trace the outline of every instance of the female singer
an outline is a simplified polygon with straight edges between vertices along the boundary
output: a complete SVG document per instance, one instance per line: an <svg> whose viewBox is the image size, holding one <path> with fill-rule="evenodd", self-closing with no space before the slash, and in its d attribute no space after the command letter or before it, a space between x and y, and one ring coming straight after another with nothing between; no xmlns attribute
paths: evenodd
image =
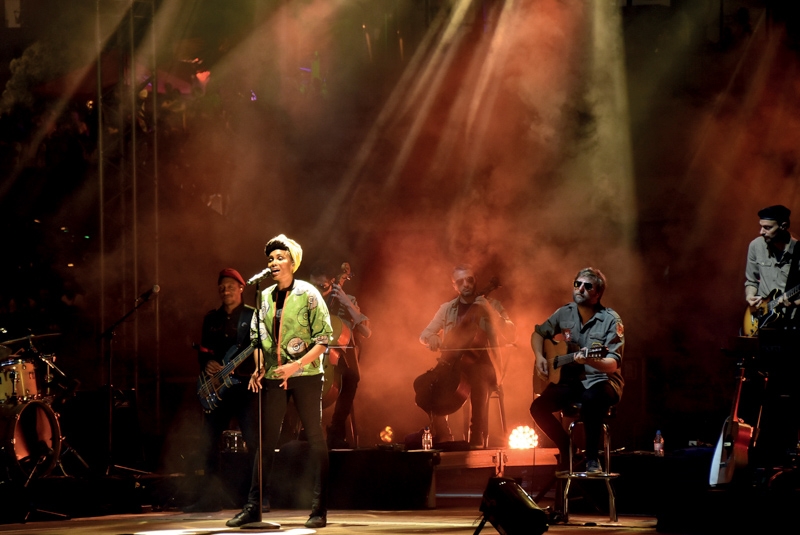
<svg viewBox="0 0 800 535"><path fill-rule="evenodd" d="M305 526L309 528L325 528L327 520L327 486L329 459L321 421L321 399L323 383L322 355L327 348L332 331L328 309L315 286L293 277L302 260L302 249L298 243L281 234L267 242L265 249L269 272L275 284L261 292L257 309L251 325L251 337L263 352L256 351L256 370L249 381L249 388L255 392L264 387L262 446L265 481L268 481L289 398L293 398L310 446L312 467L315 475L315 481L311 514ZM225 524L231 528L260 520L258 462L256 458L248 501L241 512Z"/></svg>

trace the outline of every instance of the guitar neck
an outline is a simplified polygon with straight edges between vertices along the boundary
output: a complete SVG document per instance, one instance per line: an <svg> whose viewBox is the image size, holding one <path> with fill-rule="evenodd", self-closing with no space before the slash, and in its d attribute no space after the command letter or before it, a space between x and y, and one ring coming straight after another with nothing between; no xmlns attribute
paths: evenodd
<svg viewBox="0 0 800 535"><path fill-rule="evenodd" d="M583 351L574 352L554 357L553 368L559 368L571 363L574 362L575 358L583 353Z"/></svg>
<svg viewBox="0 0 800 535"><path fill-rule="evenodd" d="M226 376L232 372L236 368L248 357L252 354L255 349L252 345L250 345L237 355L233 358L226 364L223 367L216 375L221 376Z"/></svg>
<svg viewBox="0 0 800 535"><path fill-rule="evenodd" d="M800 285L799 285L785 292L771 301L770 301L769 305L769 309L774 309L781 301L784 297L788 299L792 298L800 292Z"/></svg>

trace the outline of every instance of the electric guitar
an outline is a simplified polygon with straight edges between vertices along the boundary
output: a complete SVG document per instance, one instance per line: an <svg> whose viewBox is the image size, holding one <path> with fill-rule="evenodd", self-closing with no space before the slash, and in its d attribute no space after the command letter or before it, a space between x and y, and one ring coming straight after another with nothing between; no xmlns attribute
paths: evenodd
<svg viewBox="0 0 800 535"><path fill-rule="evenodd" d="M573 342L564 342L545 339L543 345L543 350L548 366L548 373L546 377L536 370L537 376L545 382L544 386L549 383L558 383L564 381L576 381L580 379L584 371L583 366L574 362L576 357L583 356L588 360L599 360L606 357L608 353L608 348L599 344L593 346L589 348L581 348Z"/></svg>
<svg viewBox="0 0 800 535"><path fill-rule="evenodd" d="M217 408L225 391L232 386L241 382L238 378L234 377L232 373L240 364L254 352L255 346L249 345L238 354L234 354L239 350L239 346L232 346L228 351L223 359L223 368L212 377L203 370L198 377L197 386L197 394L200 402L206 412L210 412Z"/></svg>
<svg viewBox="0 0 800 535"><path fill-rule="evenodd" d="M747 466L748 462L748 451L753 435L753 428L739 419L737 414L745 371L742 366L738 383L737 392L734 399L731 414L724 423L712 460L711 470L709 476L709 484L713 486L730 483L733 479L736 471Z"/></svg>
<svg viewBox="0 0 800 535"><path fill-rule="evenodd" d="M766 327L771 322L782 317L785 311L779 306L784 296L790 300L800 293L800 285L799 285L783 293L777 289L773 290L761 304L753 310L749 307L746 309L743 324L743 336L754 336L760 328Z"/></svg>

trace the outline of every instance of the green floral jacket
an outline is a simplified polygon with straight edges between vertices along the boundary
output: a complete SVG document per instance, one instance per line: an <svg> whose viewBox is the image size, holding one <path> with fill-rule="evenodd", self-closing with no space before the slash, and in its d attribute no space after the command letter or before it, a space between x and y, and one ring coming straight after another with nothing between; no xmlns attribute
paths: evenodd
<svg viewBox="0 0 800 535"><path fill-rule="evenodd" d="M274 330L276 307L277 284L262 291L259 299L260 305L251 323L251 339L257 348L259 337L264 354L267 379L276 379L275 370L279 365L300 359L315 345L328 345L333 331L331 325L329 311L316 287L304 281L295 279L292 287L284 302L280 323L277 327L277 336ZM295 376L323 374L321 358L316 360L299 369Z"/></svg>

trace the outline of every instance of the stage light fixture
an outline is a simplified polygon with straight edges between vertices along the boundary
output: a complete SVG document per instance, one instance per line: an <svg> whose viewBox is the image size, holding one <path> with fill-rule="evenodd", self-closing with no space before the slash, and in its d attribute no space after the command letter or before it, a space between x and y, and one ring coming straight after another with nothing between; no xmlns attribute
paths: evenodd
<svg viewBox="0 0 800 535"><path fill-rule="evenodd" d="M537 505L531 497L513 479L501 477L491 477L485 490L479 510L483 513L483 517L474 535L478 535L487 521L491 523L501 535L540 535L549 529L547 513Z"/></svg>
<svg viewBox="0 0 800 535"><path fill-rule="evenodd" d="M536 432L530 426L519 426L513 430L509 436L508 443L510 449L531 449L537 447L539 438Z"/></svg>

